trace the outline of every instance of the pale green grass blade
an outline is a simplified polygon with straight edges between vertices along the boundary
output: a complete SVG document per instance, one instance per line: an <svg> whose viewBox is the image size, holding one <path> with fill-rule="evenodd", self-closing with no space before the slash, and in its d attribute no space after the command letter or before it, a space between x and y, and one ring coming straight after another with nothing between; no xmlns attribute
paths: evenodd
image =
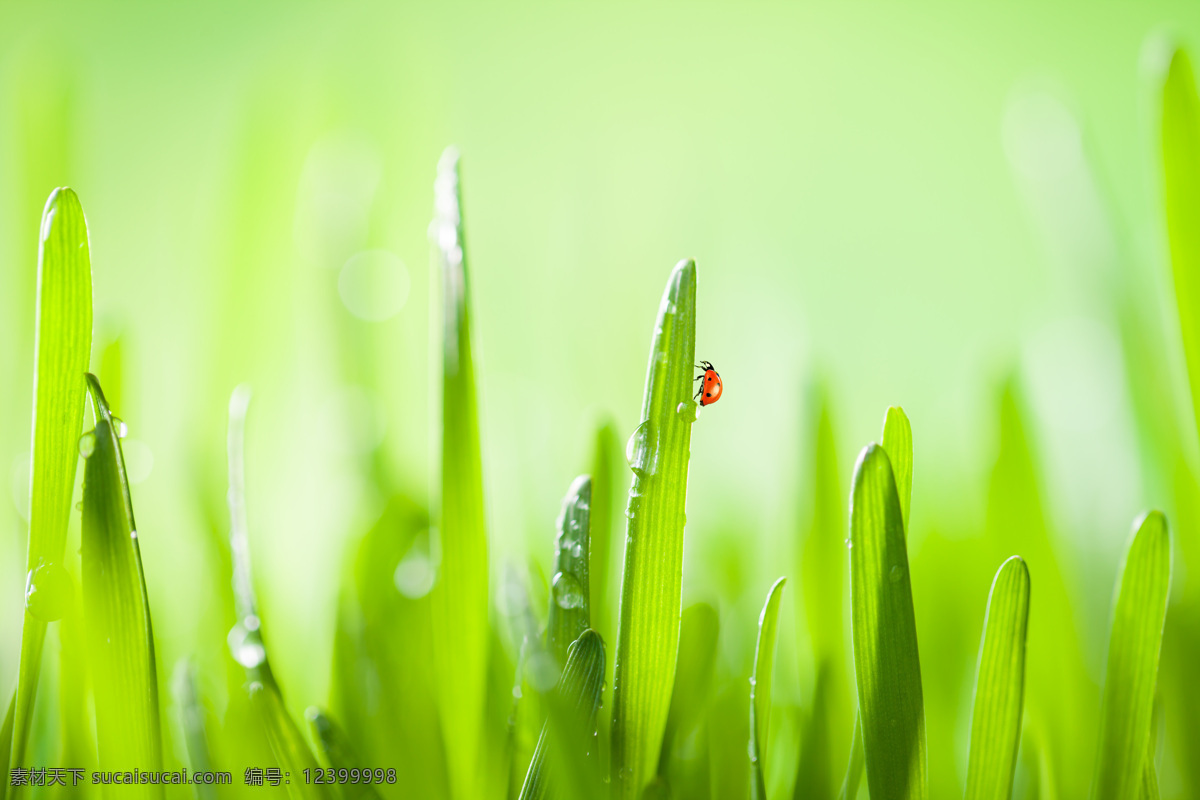
<svg viewBox="0 0 1200 800"><path fill-rule="evenodd" d="M207 713L197 688L196 665L189 658L178 662L172 684L173 693L189 767L192 772L207 771L214 769L209 747L209 722ZM193 791L198 800L212 800L217 796L215 786L194 783Z"/></svg>
<svg viewBox="0 0 1200 800"><path fill-rule="evenodd" d="M1138 792L1149 742L1155 690L1170 578L1170 540L1166 519L1160 512L1151 511L1138 521L1119 579L1111 631L1101 713L1099 744L1092 794L1093 800L1118 800L1135 797Z"/></svg>
<svg viewBox="0 0 1200 800"><path fill-rule="evenodd" d="M1172 55L1162 88L1161 129L1164 205L1170 257L1174 279L1176 300L1190 382L1193 409L1200 428L1200 107L1189 57L1181 48Z"/></svg>
<svg viewBox="0 0 1200 800"><path fill-rule="evenodd" d="M702 717L708 703L718 650L719 616L715 608L705 602L684 609L681 619L677 670L659 763L659 775L665 774L672 747L677 737L687 735Z"/></svg>
<svg viewBox="0 0 1200 800"><path fill-rule="evenodd" d="M84 607L89 662L92 676L100 767L106 770L136 768L157 771L162 765L160 714L153 634L135 523L118 433L97 379L88 374L88 389L95 409L96 427L79 440L80 451L87 454L84 476L82 541L81 551ZM129 787L127 792L145 798L163 797L162 786L141 784Z"/></svg>
<svg viewBox="0 0 1200 800"><path fill-rule="evenodd" d="M852 635L867 782L873 800L923 800L927 795L925 728L920 669L903 519L892 469L884 449L870 444L860 455L855 472L851 498L851 558Z"/></svg>
<svg viewBox="0 0 1200 800"><path fill-rule="evenodd" d="M590 530L591 615L594 629L603 636L608 636L611 617L609 609L613 516L615 492L614 474L620 460L619 443L615 429L611 421L605 421L596 430L593 448L591 468L592 490Z"/></svg>
<svg viewBox="0 0 1200 800"><path fill-rule="evenodd" d="M15 689L10 698L2 725L0 725L0 752L11 752L14 723L16 696ZM4 800L11 792L9 788L10 781L8 768L6 766L0 778L0 800Z"/></svg>
<svg viewBox="0 0 1200 800"><path fill-rule="evenodd" d="M442 276L443 298L440 507L439 531L441 563L432 601L435 636L435 658L441 680L438 684L442 726L453 797L464 800L475 797L482 745L488 638L488 564L482 480L481 453L470 320L468 274L464 246L458 152L450 147L439 160L435 194L435 216L431 231Z"/></svg>
<svg viewBox="0 0 1200 800"><path fill-rule="evenodd" d="M565 664L568 647L590 626L590 589L589 572L590 508L592 497L592 484L590 476L582 475L575 479L564 498L558 522L558 532L556 540L556 561L548 608L547 645L559 665Z"/></svg>
<svg viewBox="0 0 1200 800"><path fill-rule="evenodd" d="M864 767L864 758L861 719L861 715L856 713L853 737L848 766L839 795L839 800L853 800L857 797Z"/></svg>
<svg viewBox="0 0 1200 800"><path fill-rule="evenodd" d="M62 734L62 763L69 763L90 770L95 768L96 748L92 733L90 680L88 673L84 612L79 592L72 587L70 608L58 625L59 649L59 717Z"/></svg>
<svg viewBox="0 0 1200 800"><path fill-rule="evenodd" d="M901 508L905 532L908 533L914 468L913 441L910 421L901 407L893 406L887 410L885 418L881 444L892 466L896 488Z"/></svg>
<svg viewBox="0 0 1200 800"><path fill-rule="evenodd" d="M688 259L676 265L661 300L648 366L641 422L629 440L626 456L634 473L626 514L628 518L617 651L615 660L612 741L612 778L618 798L636 799L655 773L674 681L681 609L684 515L691 432L697 407L691 399L695 358L696 266Z"/></svg>
<svg viewBox="0 0 1200 800"><path fill-rule="evenodd" d="M1155 764L1155 737L1152 733L1145 757L1140 784L1140 800L1160 800L1160 790L1157 771Z"/></svg>
<svg viewBox="0 0 1200 800"><path fill-rule="evenodd" d="M313 739L317 742L328 766L336 770L360 771L360 778L356 783L353 779L354 772L350 772L351 782L341 784L341 794L347 800L376 800L381 796L373 784L374 776L373 769L367 781L362 781L361 772L368 770L367 764L359 755L346 734L338 724L321 709L311 706L306 713Z"/></svg>
<svg viewBox="0 0 1200 800"><path fill-rule="evenodd" d="M1019 557L1014 556L1003 563L996 574L990 592L978 664L971 732L966 794L967 800L1007 800L1011 796L1020 741L1024 696L1025 655L1030 593L1030 580L1027 566Z"/></svg>
<svg viewBox="0 0 1200 800"><path fill-rule="evenodd" d="M605 660L603 639L589 628L571 646L558 684L550 699L550 715L541 732L520 795L520 800L541 800L548 797L584 798L600 795L599 776L594 769L589 769L588 749L594 742L595 716L599 706L604 680Z"/></svg>
<svg viewBox="0 0 1200 800"><path fill-rule="evenodd" d="M779 606L786 577L781 577L771 587L759 618L758 635L751 688L750 707L750 735L749 752L751 763L751 797L755 800L766 800L765 757L767 751L771 700L771 686L773 677Z"/></svg>
<svg viewBox="0 0 1200 800"><path fill-rule="evenodd" d="M90 357L92 326L92 298L90 253L85 217L77 196L70 188L59 188L49 196L42 216L38 263L29 538L27 562L27 580L33 580L40 569L45 574L63 569L61 565L79 455L78 442L82 427L85 389L84 377ZM47 621L28 612L24 614L10 765L31 766L24 763Z"/></svg>
<svg viewBox="0 0 1200 800"><path fill-rule="evenodd" d="M325 785L308 783L302 779L304 769L315 770L318 766L299 729L288 713L268 659L252 579L250 560L244 472L245 423L250 399L249 388L243 385L236 387L230 398L228 435L227 439L229 484L227 496L231 518L230 543L233 591L238 620L227 636L231 656L245 669L250 703L280 767L293 777L287 786L288 794L295 800L327 800L329 794Z"/></svg>

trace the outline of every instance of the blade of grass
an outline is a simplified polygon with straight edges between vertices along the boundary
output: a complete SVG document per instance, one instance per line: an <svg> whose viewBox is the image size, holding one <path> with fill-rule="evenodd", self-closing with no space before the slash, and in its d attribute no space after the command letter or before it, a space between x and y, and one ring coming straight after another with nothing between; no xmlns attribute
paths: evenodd
<svg viewBox="0 0 1200 800"><path fill-rule="evenodd" d="M183 659L177 665L173 682L173 691L189 767L193 773L212 770L213 762L209 750L207 713L198 693L196 677L196 665L189 659ZM198 800L213 800L216 796L216 790L212 785L194 784L193 791Z"/></svg>
<svg viewBox="0 0 1200 800"><path fill-rule="evenodd" d="M787 578L781 577L772 585L759 618L759 626L750 697L750 737L749 750L751 765L751 797L757 800L766 800L765 762L768 740L772 682L779 607L781 596Z"/></svg>
<svg viewBox="0 0 1200 800"><path fill-rule="evenodd" d="M590 626L589 544L590 538L590 505L592 497L592 485L590 476L582 475L575 479L563 501L558 523L558 534L556 540L556 565L552 584L547 626L547 646L559 665L565 664L568 647Z"/></svg>
<svg viewBox="0 0 1200 800"><path fill-rule="evenodd" d="M334 769L341 770L364 769L364 762L341 727L321 709L311 706L306 713L313 739L317 742L329 766ZM378 800L380 794L372 784L360 781L342 784L341 791L345 800Z"/></svg>
<svg viewBox="0 0 1200 800"><path fill-rule="evenodd" d="M924 799L927 795L925 728L919 658L901 504L887 453L874 443L861 452L855 472L851 498L851 580L853 649L868 787L874 800L897 798Z"/></svg>
<svg viewBox="0 0 1200 800"><path fill-rule="evenodd" d="M440 507L439 531L440 567L432 601L435 631L435 659L441 679L438 683L442 725L453 797L463 800L475 797L484 713L488 638L488 569L480 442L469 312L469 286L464 245L458 151L449 147L439 161L435 192L436 215L431 230L442 274L443 298Z"/></svg>
<svg viewBox="0 0 1200 800"><path fill-rule="evenodd" d="M1013 556L1002 564L996 574L990 591L978 664L965 797L969 800L1007 800L1011 796L1020 741L1024 694L1025 652L1029 605L1030 583L1028 568L1018 556Z"/></svg>
<svg viewBox="0 0 1200 800"><path fill-rule="evenodd" d="M519 796L520 800L540 800L547 797L585 798L598 794L598 775L588 775L586 750L593 744L595 721L604 682L605 657L603 641L597 633L588 629L570 646L564 669L550 702L550 715L543 727Z"/></svg>
<svg viewBox="0 0 1200 800"><path fill-rule="evenodd" d="M860 715L856 715L849 762L839 795L839 800L853 800L857 797L864 767L864 758L861 719Z"/></svg>
<svg viewBox="0 0 1200 800"><path fill-rule="evenodd" d="M159 700L153 631L140 554L138 539L118 431L97 379L88 373L87 386L96 417L96 427L80 440L81 451L87 453L84 476L81 560L88 653L92 677L100 768L161 770L162 758ZM162 786L139 784L127 790L141 797L162 797Z"/></svg>
<svg viewBox="0 0 1200 800"><path fill-rule="evenodd" d="M1138 792L1148 748L1155 690L1170 579L1170 541L1166 518L1159 512L1152 510L1135 523L1135 532L1123 565L1118 585L1109 645L1108 661L1102 701L1098 752L1092 794L1093 800L1115 800L1134 797Z"/></svg>
<svg viewBox="0 0 1200 800"><path fill-rule="evenodd" d="M316 770L318 766L299 729L288 713L268 659L252 581L245 496L244 459L245 426L250 397L249 387L242 385L235 388L230 399L227 443L229 484L228 499L231 520L230 543L234 597L238 621L229 633L228 644L232 656L246 671L249 700L272 752L282 769L293 777L287 787L289 795L298 800L328 800L326 786L302 780L304 770Z"/></svg>
<svg viewBox="0 0 1200 800"><path fill-rule="evenodd" d="M603 636L607 635L611 616L608 608L614 498L615 494L613 477L619 458L617 437L613 424L606 420L597 428L594 439L591 468L592 489L590 531L591 615L594 629Z"/></svg>
<svg viewBox="0 0 1200 800"><path fill-rule="evenodd" d="M905 535L908 533L914 468L913 441L910 421L901 407L892 405L886 412L881 444L892 466L895 483L901 509Z"/></svg>
<svg viewBox="0 0 1200 800"><path fill-rule="evenodd" d="M17 694L15 688L10 697L10 702L7 706L7 710L3 722L0 726L0 752L11 752L13 733L16 698ZM4 800L10 792L10 774L7 765L3 773L3 779L0 783L0 800Z"/></svg>
<svg viewBox="0 0 1200 800"><path fill-rule="evenodd" d="M648 366L641 422L628 442L627 457L634 474L627 510L627 530L617 650L615 659L612 764L616 795L623 800L635 800L655 773L674 681L681 609L684 516L691 429L697 407L691 400L695 352L696 268L692 260L684 260L674 268L661 301Z"/></svg>
<svg viewBox="0 0 1200 800"><path fill-rule="evenodd" d="M82 427L85 387L84 376L90 357L92 326L92 296L90 255L85 216L76 194L70 188L58 188L48 197L42 217L38 261L29 539L27 560L28 582L35 579L38 571L60 570L79 456L78 443ZM10 766L23 766L37 687L47 621L28 611L24 614Z"/></svg>
<svg viewBox="0 0 1200 800"><path fill-rule="evenodd" d="M706 603L699 603L684 610L681 617L678 664L658 768L659 774L664 776L674 742L678 736L686 735L700 719L707 705L716 663L719 629L719 615L713 607Z"/></svg>

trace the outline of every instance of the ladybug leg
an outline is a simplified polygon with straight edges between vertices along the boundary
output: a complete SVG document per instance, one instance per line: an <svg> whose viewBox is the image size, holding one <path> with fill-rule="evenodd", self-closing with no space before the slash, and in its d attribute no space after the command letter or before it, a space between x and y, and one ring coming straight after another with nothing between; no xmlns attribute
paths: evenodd
<svg viewBox="0 0 1200 800"><path fill-rule="evenodd" d="M701 386L697 391L693 397L693 399L698 399L703 391L703 385L701 385Z"/></svg>

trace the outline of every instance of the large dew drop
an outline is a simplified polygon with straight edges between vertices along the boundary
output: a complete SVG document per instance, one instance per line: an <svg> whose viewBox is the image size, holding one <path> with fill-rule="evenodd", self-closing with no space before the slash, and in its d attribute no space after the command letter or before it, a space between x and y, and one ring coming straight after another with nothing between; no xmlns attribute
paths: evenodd
<svg viewBox="0 0 1200 800"><path fill-rule="evenodd" d="M96 437L94 431L88 431L81 436L78 443L79 452L82 457L87 458L94 453L96 445Z"/></svg>
<svg viewBox="0 0 1200 800"><path fill-rule="evenodd" d="M688 400L677 404L676 412L685 422L690 423L695 422L699 418L701 409L700 405L692 400Z"/></svg>
<svg viewBox="0 0 1200 800"><path fill-rule="evenodd" d="M635 430L627 442L626 451L626 457L631 470L636 474L643 477L656 474L658 452L656 436L648 420L644 420Z"/></svg>
<svg viewBox="0 0 1200 800"><path fill-rule="evenodd" d="M118 417L112 416L111 421L112 427L119 439L125 439L128 434L128 426L123 420Z"/></svg>
<svg viewBox="0 0 1200 800"><path fill-rule="evenodd" d="M72 580L64 568L59 563L49 563L40 565L28 573L25 594L25 606L30 615L44 622L52 622L62 619L68 613L74 592Z"/></svg>
<svg viewBox="0 0 1200 800"><path fill-rule="evenodd" d="M393 575L393 581L399 592L410 599L418 599L428 594L436 583L437 571L431 555L429 533L417 534L406 555L398 563Z"/></svg>
<svg viewBox="0 0 1200 800"><path fill-rule="evenodd" d="M262 665L266 658L265 648L261 640L261 636L258 631L259 625L257 617L250 615L245 620L234 625L227 637L227 644L234 659L245 668L256 668Z"/></svg>
<svg viewBox="0 0 1200 800"><path fill-rule="evenodd" d="M583 605L584 599L582 587L578 579L570 573L560 572L553 577L553 593L556 604L561 608L569 610L578 608Z"/></svg>

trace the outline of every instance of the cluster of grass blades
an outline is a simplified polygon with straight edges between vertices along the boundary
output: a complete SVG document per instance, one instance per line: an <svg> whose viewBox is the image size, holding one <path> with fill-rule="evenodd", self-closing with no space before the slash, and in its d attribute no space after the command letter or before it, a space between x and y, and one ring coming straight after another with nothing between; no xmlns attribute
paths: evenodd
<svg viewBox="0 0 1200 800"><path fill-rule="evenodd" d="M204 677L190 660L175 669L173 701L181 742L165 743L156 648L122 446L124 429L88 368L91 342L91 268L83 211L71 190L56 190L47 204L41 228L28 572L19 673L0 734L10 769L26 768L46 626L59 620L61 646L82 654L68 673L95 719L63 734L64 749L101 770L230 769L221 759L264 758L289 778L282 789L298 800L374 800L396 790L367 782L320 784L301 777L326 769L340 773L403 759L400 797L639 800L668 797L777 798L771 722L784 576L766 589L745 694L712 692L721 651L721 612L707 602L683 608L684 526L691 438L700 413L691 397L697 321L697 266L681 260L669 275L651 339L641 415L625 451L630 470L618 614L608 593L615 499L613 427L598 426L590 470L570 483L558 517L550 579L514 568L505 581L505 615L492 607L459 157L450 149L438 165L432 233L442 295L440 468L433 514L397 492L360 545L339 611L329 706L309 708L306 732L290 711L268 655L252 577L244 463L249 390L239 386L230 397L228 439L229 576L235 621L224 645L240 673L221 720L214 721ZM816 676L811 713L801 726L794 797L831 797L839 790L831 761L846 756L841 798L925 800L930 794L925 702L909 541L914 475L914 432L902 408L887 409L880 443L864 447L852 472L847 517L826 398L820 390L814 442L814 512L797 573ZM1116 585L1091 784L1093 800L1159 797L1153 714L1171 579L1171 541L1165 516L1154 510L1137 520ZM1011 799L1022 756L1043 757L1026 716L1026 659L1040 576L1020 554L995 564L975 666L965 777L966 800ZM1200 216L1200 110L1186 58L1176 52L1165 81L1163 119L1168 226L1189 366L1197 374L1200 245L1193 241ZM79 456L84 458L81 549L77 576L63 553ZM848 573L851 669L845 663L841 596ZM127 790L151 798L169 793L162 784L139 784ZM252 742L246 754L221 749L221 737ZM194 793L207 800L223 792L197 785ZM84 433L85 397L94 423ZM6 783L0 799L20 792Z"/></svg>

